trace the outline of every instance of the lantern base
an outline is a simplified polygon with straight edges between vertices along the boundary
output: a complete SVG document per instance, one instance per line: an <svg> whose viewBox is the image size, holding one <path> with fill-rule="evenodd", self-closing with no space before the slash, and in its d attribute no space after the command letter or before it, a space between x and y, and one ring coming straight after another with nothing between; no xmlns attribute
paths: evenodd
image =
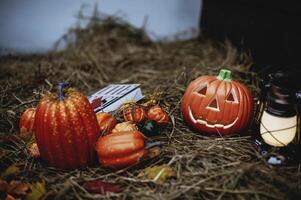
<svg viewBox="0 0 301 200"><path fill-rule="evenodd" d="M261 155L269 164L274 165L280 166L287 165L297 165L301 163L301 159L300 155L301 151L300 146L293 144L283 147L274 147L267 144L261 139L255 139L255 144L257 149Z"/></svg>

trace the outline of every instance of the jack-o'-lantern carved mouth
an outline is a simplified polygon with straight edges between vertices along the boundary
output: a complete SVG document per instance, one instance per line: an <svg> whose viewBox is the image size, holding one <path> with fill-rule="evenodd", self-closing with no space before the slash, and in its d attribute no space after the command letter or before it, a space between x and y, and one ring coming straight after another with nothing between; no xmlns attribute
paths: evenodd
<svg viewBox="0 0 301 200"><path fill-rule="evenodd" d="M197 119L195 118L191 109L190 106L188 107L189 115L192 121L196 124L201 124L207 126L205 127L214 128L220 128L227 129L231 127L237 122L238 118L238 117L231 123L226 125L220 124L211 124L206 121L201 119Z"/></svg>

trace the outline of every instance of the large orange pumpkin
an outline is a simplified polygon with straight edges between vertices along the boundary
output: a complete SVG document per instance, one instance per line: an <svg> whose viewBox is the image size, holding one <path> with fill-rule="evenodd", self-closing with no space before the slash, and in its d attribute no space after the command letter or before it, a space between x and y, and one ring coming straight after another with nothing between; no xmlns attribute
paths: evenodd
<svg viewBox="0 0 301 200"><path fill-rule="evenodd" d="M251 119L253 110L253 99L249 90L242 84L231 79L231 71L222 69L217 77L215 76L202 76L190 83L182 99L182 111L184 119L188 125L202 133L213 134L219 134L223 135L235 133L239 133L243 129L247 127Z"/></svg>
<svg viewBox="0 0 301 200"><path fill-rule="evenodd" d="M27 140L28 139L30 139L34 133L34 125L35 115L36 109L34 108L29 108L25 110L25 111L22 115L20 119L19 125L20 133L20 137Z"/></svg>
<svg viewBox="0 0 301 200"><path fill-rule="evenodd" d="M79 92L73 89L68 89L63 92L63 85L59 85L60 96L54 93L50 93L44 96L37 106L35 122L35 134L39 150L42 158L51 166L64 169L69 169L81 167L85 167L94 160L95 156L94 147L100 132L95 114L87 98Z"/></svg>
<svg viewBox="0 0 301 200"><path fill-rule="evenodd" d="M104 136L99 138L96 145L96 150L98 154L98 158L100 163L105 167L113 168L117 169L125 167L130 166L136 163L141 159L145 152L144 145L145 147L145 141L143 135L138 131L125 131L121 132L118 132Z"/></svg>

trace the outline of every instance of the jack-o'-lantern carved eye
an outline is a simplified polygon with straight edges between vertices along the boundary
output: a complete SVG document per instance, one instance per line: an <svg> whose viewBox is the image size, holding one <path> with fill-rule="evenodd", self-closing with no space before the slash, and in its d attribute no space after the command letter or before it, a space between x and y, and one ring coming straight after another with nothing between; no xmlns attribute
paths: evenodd
<svg viewBox="0 0 301 200"><path fill-rule="evenodd" d="M226 102L229 102L238 103L238 100L237 95L236 95L234 90L231 90L231 91L226 98Z"/></svg>
<svg viewBox="0 0 301 200"><path fill-rule="evenodd" d="M204 96L206 95L207 89L207 84L205 84L201 86L196 92L201 95Z"/></svg>

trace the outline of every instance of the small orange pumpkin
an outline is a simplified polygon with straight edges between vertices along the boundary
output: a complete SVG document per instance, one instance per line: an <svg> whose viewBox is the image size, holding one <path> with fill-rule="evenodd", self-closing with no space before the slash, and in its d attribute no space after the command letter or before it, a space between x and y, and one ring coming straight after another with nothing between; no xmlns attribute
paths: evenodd
<svg viewBox="0 0 301 200"><path fill-rule="evenodd" d="M96 144L96 150L98 155L98 159L101 164L105 167L113 168L118 169L133 165L138 162L143 156L145 152L145 140L142 133L138 131L125 131L123 132L118 132L104 136L99 138Z"/></svg>
<svg viewBox="0 0 301 200"><path fill-rule="evenodd" d="M100 128L100 132L103 133L107 133L111 132L111 131L115 126L117 124L117 120L109 113L104 112L100 112L96 114L97 120Z"/></svg>
<svg viewBox="0 0 301 200"><path fill-rule="evenodd" d="M137 131L138 129L138 127L133 123L128 121L126 122L118 123L114 128L112 131L112 133L120 132L125 131Z"/></svg>
<svg viewBox="0 0 301 200"><path fill-rule="evenodd" d="M33 136L34 132L34 122L35 118L36 108L29 108L25 110L25 111L22 115L19 123L20 133L20 137L26 140L31 138Z"/></svg>
<svg viewBox="0 0 301 200"><path fill-rule="evenodd" d="M141 122L145 121L146 117L146 113L144 109L142 107L134 105L135 106L132 106L128 107L123 110L123 114L125 121L130 121L136 123L143 123Z"/></svg>
<svg viewBox="0 0 301 200"><path fill-rule="evenodd" d="M147 115L148 119L155 121L159 124L157 125L166 125L169 121L169 119L168 114L159 106L157 105L152 107L148 110Z"/></svg>
<svg viewBox="0 0 301 200"><path fill-rule="evenodd" d="M36 142L35 142L31 144L27 147L27 149L28 153L31 157L36 158L40 157L40 153Z"/></svg>

